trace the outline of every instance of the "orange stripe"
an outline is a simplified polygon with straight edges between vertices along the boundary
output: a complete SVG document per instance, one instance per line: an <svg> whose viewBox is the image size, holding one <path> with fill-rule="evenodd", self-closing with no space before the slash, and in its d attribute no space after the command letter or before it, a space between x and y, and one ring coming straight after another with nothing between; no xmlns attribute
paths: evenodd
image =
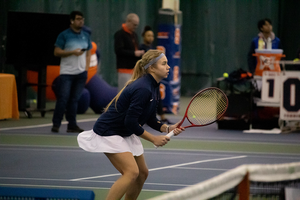
<svg viewBox="0 0 300 200"><path fill-rule="evenodd" d="M131 69L120 68L117 70L120 74L121 73L133 74L133 69Z"/></svg>
<svg viewBox="0 0 300 200"><path fill-rule="evenodd" d="M124 31L130 33L128 34L132 34L132 33L127 27L125 23L124 24L123 22L122 27Z"/></svg>
<svg viewBox="0 0 300 200"><path fill-rule="evenodd" d="M122 26L123 30L131 35L132 41L135 47L135 50L138 50L137 40L136 42L135 39L136 38L132 37L133 35L132 36L133 32L128 29L125 23L123 23Z"/></svg>

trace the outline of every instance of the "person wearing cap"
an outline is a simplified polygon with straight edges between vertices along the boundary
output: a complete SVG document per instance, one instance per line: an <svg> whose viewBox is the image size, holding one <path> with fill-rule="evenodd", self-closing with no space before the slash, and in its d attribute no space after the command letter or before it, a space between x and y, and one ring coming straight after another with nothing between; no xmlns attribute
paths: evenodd
<svg viewBox="0 0 300 200"><path fill-rule="evenodd" d="M138 196L148 175L148 170L143 153L144 151L140 138L142 138L152 143L156 146L164 146L170 139L168 136L159 134L152 134L144 129L142 125L146 124L156 131L168 133L173 130L176 136L185 129L182 127L177 128L179 122L173 125L162 124L156 117L156 108L159 97L159 85L160 81L169 75L169 67L166 56L160 50L148 50L143 56L135 65L133 74L131 78L123 88L111 102L107 106L104 113L98 118L92 130L80 133L77 138L79 146L86 151L93 152L103 152L108 158L113 165L121 174L120 178L113 184L106 198L107 199L121 199L125 194L125 199L137 199Z"/></svg>

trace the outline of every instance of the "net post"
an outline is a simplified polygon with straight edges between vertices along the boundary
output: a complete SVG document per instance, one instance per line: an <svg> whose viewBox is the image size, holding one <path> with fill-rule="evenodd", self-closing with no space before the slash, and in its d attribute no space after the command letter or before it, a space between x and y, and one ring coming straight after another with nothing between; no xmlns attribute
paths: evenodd
<svg viewBox="0 0 300 200"><path fill-rule="evenodd" d="M249 172L247 172L240 184L239 183L238 188L239 200L249 200L250 192L250 185L249 176Z"/></svg>

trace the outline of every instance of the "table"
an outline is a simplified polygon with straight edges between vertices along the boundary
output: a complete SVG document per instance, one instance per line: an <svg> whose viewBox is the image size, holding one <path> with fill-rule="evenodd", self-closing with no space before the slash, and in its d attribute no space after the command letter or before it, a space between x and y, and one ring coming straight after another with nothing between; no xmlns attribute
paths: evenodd
<svg viewBox="0 0 300 200"><path fill-rule="evenodd" d="M10 118L19 119L18 100L16 83L15 76L11 74L0 73L0 120Z"/></svg>
<svg viewBox="0 0 300 200"><path fill-rule="evenodd" d="M18 105L19 111L22 111L28 118L32 118L31 110L27 109L27 87L30 86L36 86L38 87L37 94L37 109L33 111L37 111L41 112L41 116L44 117L45 115L46 109L45 111L46 105L46 89L47 85L46 83L47 65L43 64L39 65L29 64L21 64L19 63L14 65L14 66L18 73L17 81L17 85ZM29 70L38 71L38 82L39 83L35 84L28 83L27 78L27 71Z"/></svg>
<svg viewBox="0 0 300 200"><path fill-rule="evenodd" d="M286 56L282 54L283 50L281 49L256 49L254 54L252 55L257 57L257 64L254 75L262 76L263 71L267 70L270 71L276 71L280 72L281 71L280 66L278 63L278 61L280 61L282 57L284 57Z"/></svg>

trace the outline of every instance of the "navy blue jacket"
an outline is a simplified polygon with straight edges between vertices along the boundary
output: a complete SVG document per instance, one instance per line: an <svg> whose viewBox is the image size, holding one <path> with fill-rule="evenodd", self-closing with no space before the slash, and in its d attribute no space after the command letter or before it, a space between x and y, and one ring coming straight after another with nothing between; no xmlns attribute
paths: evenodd
<svg viewBox="0 0 300 200"><path fill-rule="evenodd" d="M103 136L119 135L123 137L129 136L133 134L139 135L143 134L144 130L142 126L146 123L152 128L159 131L162 125L156 117L156 112L157 102L159 99L159 85L153 77L149 74L148 74L138 79L126 87L121 94L117 102L117 107L114 101L107 111L100 116L94 126L93 131L97 134Z"/></svg>
<svg viewBox="0 0 300 200"><path fill-rule="evenodd" d="M145 44L141 44L139 47L140 50L144 50L146 52L151 49L152 49L152 47Z"/></svg>

